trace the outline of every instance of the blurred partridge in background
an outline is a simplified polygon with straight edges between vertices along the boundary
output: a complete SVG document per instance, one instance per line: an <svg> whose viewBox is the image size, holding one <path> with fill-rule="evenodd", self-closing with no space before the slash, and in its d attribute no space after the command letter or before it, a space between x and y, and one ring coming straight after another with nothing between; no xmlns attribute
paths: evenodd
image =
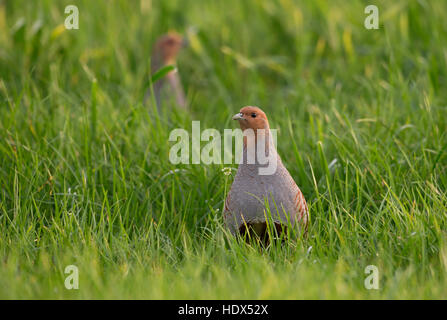
<svg viewBox="0 0 447 320"><path fill-rule="evenodd" d="M151 72L153 74L165 66L170 65L176 66L177 62L177 57L180 51L185 46L185 41L182 36L175 32L170 32L158 38L154 46L151 59ZM186 108L186 100L185 96L177 68L170 72L164 77L153 84L153 88L157 106L159 109L162 100L169 100L175 97L176 104L182 108ZM151 93L150 88L146 92L145 99L146 101L149 97Z"/></svg>
<svg viewBox="0 0 447 320"><path fill-rule="evenodd" d="M249 106L241 109L239 114L234 115L233 120L238 120L242 130L252 129L257 137L261 131L267 135L266 140L265 153L275 155L274 159L277 163L276 171L269 175L260 175L258 170L262 165L257 160L252 164L247 163L245 157L247 153L247 148L254 147L250 145L258 140L244 138L244 144L243 149L244 159L239 166L234 180L225 202L224 219L232 234L240 233L244 235L248 231L251 235L255 234L263 241L268 240L266 220L266 198L268 202L268 206L278 234L284 231L288 224L295 225L300 224L306 233L308 220L308 208L303 195L281 160L272 141L268 120L265 114L260 108ZM256 145L256 150L260 146Z"/></svg>

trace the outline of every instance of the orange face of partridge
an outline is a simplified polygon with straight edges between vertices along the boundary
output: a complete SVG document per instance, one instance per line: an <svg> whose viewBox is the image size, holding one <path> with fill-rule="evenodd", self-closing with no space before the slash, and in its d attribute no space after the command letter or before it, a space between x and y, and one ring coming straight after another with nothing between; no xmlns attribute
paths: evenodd
<svg viewBox="0 0 447 320"><path fill-rule="evenodd" d="M161 56L162 60L165 65L170 64L175 64L176 58L180 50L184 46L184 41L182 37L178 34L174 32L170 32L159 39L156 44L156 50Z"/></svg>
<svg viewBox="0 0 447 320"><path fill-rule="evenodd" d="M241 129L244 130L248 129L252 129L256 132L257 129L269 129L269 125L268 120L264 112L260 108L252 106L246 106L241 109L240 112L232 117L233 120L238 120L240 124Z"/></svg>

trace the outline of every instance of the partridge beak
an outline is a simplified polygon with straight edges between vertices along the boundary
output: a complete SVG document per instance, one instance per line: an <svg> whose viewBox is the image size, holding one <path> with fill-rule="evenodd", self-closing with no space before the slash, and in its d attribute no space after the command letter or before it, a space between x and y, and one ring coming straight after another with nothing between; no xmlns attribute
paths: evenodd
<svg viewBox="0 0 447 320"><path fill-rule="evenodd" d="M243 115L242 113L239 113L235 114L232 118L232 120L241 120L243 119Z"/></svg>

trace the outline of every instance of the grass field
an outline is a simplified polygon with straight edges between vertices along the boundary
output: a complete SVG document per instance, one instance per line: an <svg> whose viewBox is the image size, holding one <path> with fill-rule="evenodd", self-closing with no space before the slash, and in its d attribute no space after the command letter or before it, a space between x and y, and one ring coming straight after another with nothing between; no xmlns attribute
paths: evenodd
<svg viewBox="0 0 447 320"><path fill-rule="evenodd" d="M175 298L302 299L337 298L360 299L447 298L447 41L447 1L373 1L379 8L380 29L368 31L364 26L366 1L280 0L276 1L236 0L96 1L0 0L0 298L88 299L93 298ZM267 113L272 127L279 128L278 149L284 163L308 200L310 215L309 237L281 245L275 242L268 249L234 240L224 228L222 214L223 201L234 176L225 176L221 171L226 165L174 165L169 162L169 133L176 128L191 129L191 120L201 120L201 128L237 128L230 117L245 105L258 105ZM149 78L151 45L157 37L172 29L188 36L189 44L178 58L178 67L190 106L190 113L165 102L160 115L142 102ZM79 7L79 30L64 30L64 7L71 3ZM364 285L367 265L376 265L379 271L379 290L367 290ZM67 290L64 285L67 265L79 267L79 290Z"/></svg>

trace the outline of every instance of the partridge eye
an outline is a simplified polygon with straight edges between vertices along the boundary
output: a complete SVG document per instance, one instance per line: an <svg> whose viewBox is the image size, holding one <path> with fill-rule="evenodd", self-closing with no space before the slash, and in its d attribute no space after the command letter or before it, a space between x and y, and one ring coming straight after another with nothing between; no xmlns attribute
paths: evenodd
<svg viewBox="0 0 447 320"><path fill-rule="evenodd" d="M257 117L256 116L256 113L252 113L251 116L253 118Z"/></svg>

